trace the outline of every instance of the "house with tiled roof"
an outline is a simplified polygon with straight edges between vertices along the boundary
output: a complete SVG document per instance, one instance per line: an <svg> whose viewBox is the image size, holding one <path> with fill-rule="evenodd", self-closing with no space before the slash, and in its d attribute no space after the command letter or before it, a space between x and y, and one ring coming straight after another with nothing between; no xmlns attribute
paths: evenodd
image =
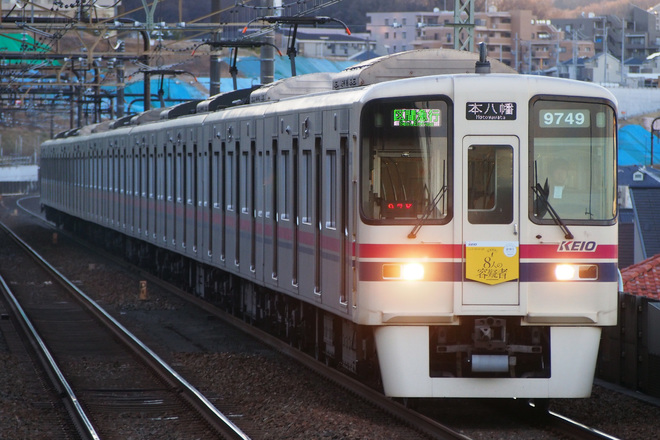
<svg viewBox="0 0 660 440"><path fill-rule="evenodd" d="M660 254L659 254L625 268L621 272L623 283L623 291L634 295L647 297L656 300L660 300Z"/></svg>

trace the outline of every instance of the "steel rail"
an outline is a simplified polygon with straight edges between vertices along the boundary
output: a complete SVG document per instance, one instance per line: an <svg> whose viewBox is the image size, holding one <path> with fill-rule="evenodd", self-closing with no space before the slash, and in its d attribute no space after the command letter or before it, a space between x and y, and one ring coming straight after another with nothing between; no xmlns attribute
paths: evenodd
<svg viewBox="0 0 660 440"><path fill-rule="evenodd" d="M89 417L86 413L81 404L57 363L34 326L3 277L0 275L0 288L7 303L22 330L27 337L35 352L36 356L46 373L52 385L60 397L79 435L84 439L99 440L100 438ZM2 223L2 228L7 231L6 226Z"/></svg>
<svg viewBox="0 0 660 440"><path fill-rule="evenodd" d="M433 439L442 440L470 440L470 438L430 418L409 409L403 405L387 397L382 393L340 372L329 367L310 356L294 348L287 343L268 333L255 327L236 317L219 309L203 299L199 298L179 289L154 275L119 258L101 249L94 248L86 241L67 233L66 236L78 244L99 254L121 267L135 271L150 284L154 284L176 296L194 305L229 324L298 362L320 376L359 397L422 433ZM23 206L20 199L17 204L20 208L38 220L53 228L53 224Z"/></svg>
<svg viewBox="0 0 660 440"><path fill-rule="evenodd" d="M548 422L553 428L566 434L580 439L589 440L619 440L618 438L610 435L598 430L585 425L560 414L548 410Z"/></svg>
<svg viewBox="0 0 660 440"><path fill-rule="evenodd" d="M198 390L173 369L155 353L87 295L72 283L4 224L0 221L0 227L42 267L53 275L61 286L71 292L73 297L99 321L105 326L146 365L158 373L159 377L172 387L179 390L182 398L204 417L211 427L217 431L223 438L231 440L249 440L250 438L226 416L221 412Z"/></svg>
<svg viewBox="0 0 660 440"><path fill-rule="evenodd" d="M246 333L251 335L284 354L294 358L306 367L336 384L371 402L378 407L433 438L442 439L453 439L470 440L467 436L460 434L421 414L409 411L406 407L393 400L387 398L381 393L335 370L328 368L308 355L300 352L285 342L259 329L232 315L221 310L204 300L181 290L152 274L102 250L92 248L89 243L70 234L65 234L71 239L82 246L101 254L106 258L127 269L135 270L151 284L157 285L167 291L189 302ZM551 411L543 412L530 402L528 409L533 416L543 415L547 425L573 438L589 440L619 440L618 438L580 423L560 414ZM24 211L38 220L49 226L54 227L52 223L22 205L21 201L32 197L27 197L17 201L17 205Z"/></svg>

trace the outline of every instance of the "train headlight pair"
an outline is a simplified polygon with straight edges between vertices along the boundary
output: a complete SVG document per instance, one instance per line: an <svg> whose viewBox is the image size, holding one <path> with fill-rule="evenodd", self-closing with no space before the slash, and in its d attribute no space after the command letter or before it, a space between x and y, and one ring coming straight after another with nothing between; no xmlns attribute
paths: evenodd
<svg viewBox="0 0 660 440"><path fill-rule="evenodd" d="M566 264L558 264L555 268L555 276L558 281L583 280L594 280L598 279L598 265L588 265Z"/></svg>
<svg viewBox="0 0 660 440"><path fill-rule="evenodd" d="M424 279L425 271L424 266L419 263L406 263L402 264L383 264L383 279L392 280L396 280L415 281Z"/></svg>

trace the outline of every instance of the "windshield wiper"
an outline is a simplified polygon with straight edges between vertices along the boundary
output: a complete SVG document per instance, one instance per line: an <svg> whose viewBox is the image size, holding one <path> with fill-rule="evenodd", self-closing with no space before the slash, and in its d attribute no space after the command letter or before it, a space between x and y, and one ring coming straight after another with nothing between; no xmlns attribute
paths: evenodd
<svg viewBox="0 0 660 440"><path fill-rule="evenodd" d="M573 239L574 235L570 231L567 226L550 203L548 199L549 191L548 181L547 178L545 184L543 187L537 182L532 188L533 191L536 197L535 204L535 208L537 216L542 217L544 213L541 213L541 207L536 202L540 200L543 204L556 224L561 228L565 235L565 239Z"/></svg>
<svg viewBox="0 0 660 440"><path fill-rule="evenodd" d="M447 191L447 185L443 185L443 186L435 196L430 204L428 205L426 210L423 215L419 218L417 223L412 230L408 235L408 239L412 239L416 238L417 233L421 228L426 220L428 219L435 209L438 204L444 197Z"/></svg>

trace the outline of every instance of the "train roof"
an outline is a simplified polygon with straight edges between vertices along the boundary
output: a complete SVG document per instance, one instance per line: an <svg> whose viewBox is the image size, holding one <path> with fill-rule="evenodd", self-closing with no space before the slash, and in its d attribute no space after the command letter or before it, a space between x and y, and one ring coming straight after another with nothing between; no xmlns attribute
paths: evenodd
<svg viewBox="0 0 660 440"><path fill-rule="evenodd" d="M62 138L111 130L130 125L135 126L166 119L171 119L194 114L214 112L235 106L249 103L274 102L293 97L365 86L393 80L433 75L441 75L474 73L479 61L479 54L470 52L445 49L420 49L379 57L363 62L337 73L315 73L287 78L265 85L219 94L202 101L192 101L165 108L152 109L139 114L131 115L106 123L97 124L87 129L75 129L60 133L55 138ZM489 60L491 73L517 74L515 70L496 60Z"/></svg>
<svg viewBox="0 0 660 440"><path fill-rule="evenodd" d="M267 85L265 85L254 91L250 96L250 103L273 101L278 101L290 97L322 92L332 91L332 82L335 74L324 72L319 73L314 73L282 79Z"/></svg>
<svg viewBox="0 0 660 440"><path fill-rule="evenodd" d="M250 88L242 89L218 94L211 97L198 103L196 107L196 112L198 113L213 112L237 105L241 105L249 102L251 94L263 86L257 85Z"/></svg>
<svg viewBox="0 0 660 440"><path fill-rule="evenodd" d="M424 76L437 75L475 73L475 68L480 56L476 53L446 49L422 49L398 53L369 60L348 68L336 74L333 80L333 90L363 86L392 80ZM518 74L515 70L500 61L494 60L489 60L492 73Z"/></svg>

